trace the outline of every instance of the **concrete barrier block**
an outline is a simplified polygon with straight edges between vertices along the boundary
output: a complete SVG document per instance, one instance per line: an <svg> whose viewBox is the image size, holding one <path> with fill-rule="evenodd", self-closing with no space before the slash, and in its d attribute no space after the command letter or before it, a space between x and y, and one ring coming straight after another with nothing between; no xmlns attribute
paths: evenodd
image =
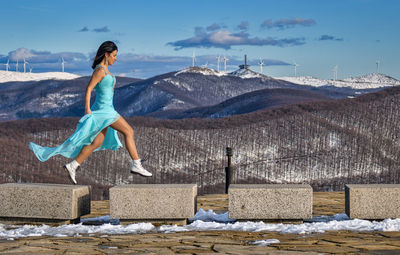
<svg viewBox="0 0 400 255"><path fill-rule="evenodd" d="M346 213L350 218L371 219L400 218L400 184L345 184L345 209Z"/></svg>
<svg viewBox="0 0 400 255"><path fill-rule="evenodd" d="M115 219L126 220L137 220L141 219L145 220L176 219L184 219L194 217L196 210L197 186L196 184L128 184L126 185L120 185L110 188L109 192L110 198L110 217Z"/></svg>
<svg viewBox="0 0 400 255"><path fill-rule="evenodd" d="M229 218L241 220L242 219L253 220L251 219L268 220L275 220L282 219L286 220L305 219L312 219L312 211L313 191L311 185L301 184L231 184L228 192L229 206Z"/></svg>
<svg viewBox="0 0 400 255"><path fill-rule="evenodd" d="M33 222L41 219L45 222L47 220L68 220L79 219L81 215L90 214L91 191L89 186L56 184L34 183L6 183L0 185L0 218L6 221L29 221L31 218Z"/></svg>

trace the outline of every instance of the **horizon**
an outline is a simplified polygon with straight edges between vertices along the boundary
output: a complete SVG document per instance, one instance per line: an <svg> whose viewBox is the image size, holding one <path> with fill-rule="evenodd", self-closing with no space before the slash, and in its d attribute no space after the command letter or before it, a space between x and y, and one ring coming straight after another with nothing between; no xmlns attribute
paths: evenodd
<svg viewBox="0 0 400 255"><path fill-rule="evenodd" d="M180 70L192 66L192 55L196 54L196 65L217 70L217 56L227 56L227 72L235 71L243 61L243 57L246 53L252 71L260 72L259 62L260 58L264 61L263 74L274 77L294 76L294 63L298 63L297 76L310 76L328 80L333 79L333 67L338 66L338 79L361 76L378 72L400 80L400 54L396 45L400 38L399 34L395 32L400 23L396 10L400 7L400 2L393 0L359 0L324 2L313 0L301 2L291 0L277 1L254 1L244 7L240 7L241 1L208 1L200 3L179 1L163 2L154 0L146 2L122 1L115 5L110 5L105 1L80 2L76 0L67 2L54 2L46 0L36 2L24 1L4 3L0 12L7 23L0 26L4 38L0 55L0 70L6 70L5 64L10 61L10 70L15 71L15 64L17 60L21 72L24 56L28 62L33 73L61 71L61 58L65 58L65 71L83 76L92 74L91 61L99 45L107 39L116 42L119 50L116 63L110 69L115 75L146 79L160 74ZM220 70L224 70L224 63L220 62ZM379 71L376 63L379 60Z"/></svg>
<svg viewBox="0 0 400 255"><path fill-rule="evenodd" d="M319 77L311 76L299 76L301 75L293 76L269 76L275 79L284 78L309 78L321 80L332 81L332 82L337 81L344 81L345 79L354 78L359 78L368 76L373 75L380 75L387 76L394 79L398 81L400 81L400 80L384 73L380 73L373 72L369 73L366 73L362 75L358 76L344 77L340 79L339 78L335 80L335 79L331 78L325 79ZM11 70L7 71L11 74L13 73L18 74L20 74L28 76L30 74L38 75L43 74L63 74L66 76L74 75L78 75L80 77L91 76L91 74L82 75L74 74L76 73L58 71L54 71L36 72L38 73L33 72L31 73L27 71L25 74L23 71L16 72L15 70ZM165 74L166 73L162 73L160 74L156 74L152 76L145 78L140 78L131 76L127 76L117 75L117 76L129 78L142 79L142 80L151 79L158 76ZM224 73L224 71L219 71L225 75L230 75L235 70ZM190 66L191 67L186 67L180 70L172 71L173 72L179 72L192 67ZM0 72L7 73L5 70L0 70ZM218 71L211 68L207 67L205 68L208 68L217 72ZM257 70L250 70L258 73ZM3 82L1 81L0 81L1 84ZM198 67L200 66L196 66L194 67ZM200 68L204 68L206 67L202 67Z"/></svg>

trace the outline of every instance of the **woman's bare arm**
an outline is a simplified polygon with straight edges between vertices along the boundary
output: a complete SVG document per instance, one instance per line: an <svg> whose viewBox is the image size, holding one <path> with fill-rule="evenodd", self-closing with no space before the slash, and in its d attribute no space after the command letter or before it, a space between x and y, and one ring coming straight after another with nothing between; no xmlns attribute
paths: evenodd
<svg viewBox="0 0 400 255"><path fill-rule="evenodd" d="M93 90L97 83L99 83L106 75L105 71L101 68L97 68L93 73L88 85L86 89L85 98L85 114L92 114L91 110L90 109L90 99L92 90Z"/></svg>

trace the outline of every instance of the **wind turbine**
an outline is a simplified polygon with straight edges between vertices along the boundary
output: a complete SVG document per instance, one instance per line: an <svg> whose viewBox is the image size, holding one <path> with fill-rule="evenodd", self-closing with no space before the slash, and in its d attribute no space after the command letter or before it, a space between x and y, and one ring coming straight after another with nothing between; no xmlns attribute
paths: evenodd
<svg viewBox="0 0 400 255"><path fill-rule="evenodd" d="M62 72L64 72L64 68L65 64L64 58L62 56Z"/></svg>
<svg viewBox="0 0 400 255"><path fill-rule="evenodd" d="M26 73L26 66L27 62L25 58L24 59L24 65L23 63L24 69L24 73Z"/></svg>
<svg viewBox="0 0 400 255"><path fill-rule="evenodd" d="M30 62L26 61L26 63L29 67L31 73L32 69Z"/></svg>
<svg viewBox="0 0 400 255"><path fill-rule="evenodd" d="M296 78L297 76L297 67L299 66L301 65L299 65L295 62L293 62L294 64L293 63L294 67L294 74Z"/></svg>
<svg viewBox="0 0 400 255"><path fill-rule="evenodd" d="M260 73L263 74L263 69L264 61L260 58L259 64L260 68Z"/></svg>
<svg viewBox="0 0 400 255"><path fill-rule="evenodd" d="M333 69L334 78L335 82L337 80L338 66L337 64Z"/></svg>
<svg viewBox="0 0 400 255"><path fill-rule="evenodd" d="M379 68L380 62L378 59L376 62L376 73L379 73Z"/></svg>
<svg viewBox="0 0 400 255"><path fill-rule="evenodd" d="M9 64L9 58L6 64L5 63L6 69L7 73L8 72Z"/></svg>
<svg viewBox="0 0 400 255"><path fill-rule="evenodd" d="M195 65L195 53L193 50L192 61L192 67L196 66Z"/></svg>
<svg viewBox="0 0 400 255"><path fill-rule="evenodd" d="M229 61L228 57L227 59L226 56L223 57L224 65L224 72L226 72L226 62Z"/></svg>
<svg viewBox="0 0 400 255"><path fill-rule="evenodd" d="M217 62L217 69L219 73L220 70L220 62L221 58L219 55L217 58L216 56Z"/></svg>
<svg viewBox="0 0 400 255"><path fill-rule="evenodd" d="M17 58L16 68L16 72L18 72L18 60Z"/></svg>

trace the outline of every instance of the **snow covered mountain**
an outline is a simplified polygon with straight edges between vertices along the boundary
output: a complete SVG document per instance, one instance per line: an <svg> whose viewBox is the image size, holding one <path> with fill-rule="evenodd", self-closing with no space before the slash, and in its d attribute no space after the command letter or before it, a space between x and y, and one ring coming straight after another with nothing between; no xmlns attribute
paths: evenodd
<svg viewBox="0 0 400 255"><path fill-rule="evenodd" d="M139 80L131 78L117 77L117 85L115 91L114 107L125 116L139 115L143 116L156 112L161 112L169 110L185 110L195 107L202 107L215 105L233 97L256 90L271 88L281 88L304 89L304 87L296 84L271 78L266 76L261 78L244 79L235 75L215 71L211 69L198 67L191 67L180 71L167 73L144 80ZM47 80L3 83L0 87L1 96L0 109L0 120L6 120L25 118L30 118L72 116L81 116L84 111L84 93L89 77L81 77L73 80Z"/></svg>
<svg viewBox="0 0 400 255"><path fill-rule="evenodd" d="M20 82L16 81L3 83L0 84L0 121L24 118L35 118L56 116L61 117L61 113L66 109L74 108L74 104L83 100L85 91L90 78L89 76L85 76L74 79L62 80L46 79ZM138 79L123 77L117 77L116 89L132 83L139 80ZM80 112L76 112L75 116L81 115L84 111Z"/></svg>
<svg viewBox="0 0 400 255"><path fill-rule="evenodd" d="M0 70L0 83L13 82L33 81L50 80L68 80L75 79L81 77L81 76L75 74L64 72L55 72L33 73L26 73Z"/></svg>
<svg viewBox="0 0 400 255"><path fill-rule="evenodd" d="M211 106L222 102L230 98L246 93L262 89L285 88L306 89L302 86L288 82L267 77L253 77L253 79L245 79L229 73L218 72L209 68L197 67L190 67L177 72L168 73L135 83L116 91L115 97L119 99L115 103L116 108L120 110L122 114L129 116L138 115L146 115L157 112L161 112L169 110L185 110L196 107L200 107Z"/></svg>
<svg viewBox="0 0 400 255"><path fill-rule="evenodd" d="M349 82L353 84L365 84L374 85L377 87L381 87L396 86L400 85L400 81L392 77L382 74L377 73L374 73L366 75L359 77L355 77L342 80L345 82Z"/></svg>
<svg viewBox="0 0 400 255"><path fill-rule="evenodd" d="M311 101L313 96L317 99L325 98L342 99L376 91L386 87L400 85L399 81L387 76L377 74L339 81L322 80L310 77L289 77L278 79L261 74L248 69L242 69L229 73L202 67L190 67L179 71L167 73L143 80L123 77L117 77L117 83L114 96L114 105L117 111L126 116L158 116L164 118L172 117L179 113L179 118L184 117L181 113L188 116L223 116L267 108L274 107L273 102L277 105L284 105L292 102ZM9 72L15 75L13 82L5 82L0 84L0 120L9 120L23 118L30 118L76 116L81 116L84 111L84 91L90 77L81 77L73 79L67 73L58 73L52 77L45 73L24 82L17 82L21 75L34 75ZM279 99L266 102L267 98L272 99L267 91L262 92L267 97L254 96L237 98L227 111L220 109L224 107L223 101L248 93L267 89L285 89L298 90L300 96L305 91L314 92L304 97L294 97L292 91L288 95L280 94ZM196 114L188 109L201 109ZM257 98L266 104L257 103ZM60 80L69 77L70 80ZM245 100L240 103L236 100ZM242 107L249 106L247 110ZM214 113L208 115L208 111Z"/></svg>
<svg viewBox="0 0 400 255"><path fill-rule="evenodd" d="M313 86L316 87L330 86L342 88L363 89L372 89L388 87L396 86L400 86L400 81L396 79L386 75L377 73L372 73L374 74L370 74L358 77L354 77L341 80L327 80L315 78L310 76L290 77L277 77L277 79L288 81L296 84Z"/></svg>

